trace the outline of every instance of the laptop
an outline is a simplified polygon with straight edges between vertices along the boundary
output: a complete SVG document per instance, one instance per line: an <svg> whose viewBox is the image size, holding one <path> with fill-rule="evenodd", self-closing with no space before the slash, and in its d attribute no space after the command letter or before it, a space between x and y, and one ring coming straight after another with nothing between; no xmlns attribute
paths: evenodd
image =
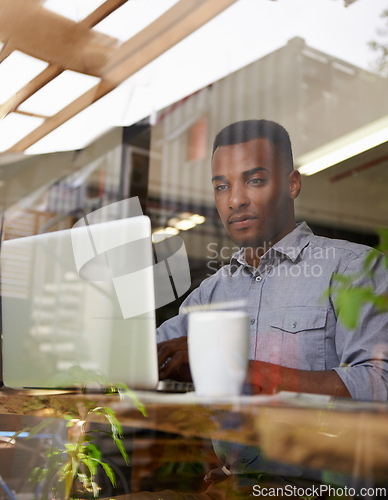
<svg viewBox="0 0 388 500"><path fill-rule="evenodd" d="M30 388L55 389L126 384L129 388L152 390L158 386L158 374L151 225L148 217L143 215L124 219L75 227L71 229L4 241L1 250L2 302L2 365L4 385L11 388Z"/></svg>

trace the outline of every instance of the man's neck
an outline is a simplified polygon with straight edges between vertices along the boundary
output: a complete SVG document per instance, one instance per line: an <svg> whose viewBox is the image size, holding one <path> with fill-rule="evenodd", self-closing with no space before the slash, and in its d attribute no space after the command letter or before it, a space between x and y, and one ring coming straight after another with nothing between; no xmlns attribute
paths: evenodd
<svg viewBox="0 0 388 500"><path fill-rule="evenodd" d="M274 241L265 242L264 241L262 245L255 248L251 247L243 247L246 262L252 267L257 268L259 265L261 257L271 248L277 243L282 240L285 236L293 231L296 227L296 222L294 221L292 226L290 225L289 229L277 237Z"/></svg>
<svg viewBox="0 0 388 500"><path fill-rule="evenodd" d="M257 268L259 265L261 257L266 253L266 251L270 249L272 245L268 244L264 246L255 248L251 247L244 247L243 250L245 259L248 264L249 265L255 268Z"/></svg>

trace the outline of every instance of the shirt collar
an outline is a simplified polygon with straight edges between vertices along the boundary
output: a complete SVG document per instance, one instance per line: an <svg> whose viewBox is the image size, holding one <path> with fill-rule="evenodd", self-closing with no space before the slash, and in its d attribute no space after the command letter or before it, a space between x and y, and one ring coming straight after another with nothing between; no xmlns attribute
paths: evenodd
<svg viewBox="0 0 388 500"><path fill-rule="evenodd" d="M309 243L314 233L304 221L297 224L294 230L289 233L266 252L263 257L271 253L275 252L283 254L287 258L294 262L297 260L302 251ZM250 267L245 258L244 249L240 247L240 250L231 256L230 267L231 276L235 273L240 266Z"/></svg>

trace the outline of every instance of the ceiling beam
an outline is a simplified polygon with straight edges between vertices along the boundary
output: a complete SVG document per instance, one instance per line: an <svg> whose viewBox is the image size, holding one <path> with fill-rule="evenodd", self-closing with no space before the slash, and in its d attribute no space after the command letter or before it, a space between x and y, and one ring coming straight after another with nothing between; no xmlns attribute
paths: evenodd
<svg viewBox="0 0 388 500"><path fill-rule="evenodd" d="M24 18L28 18L31 25L35 16L39 16L40 22L45 23L51 20L53 15L56 21L66 25L69 31L65 37L70 41L72 37L71 32L76 24L41 7L40 0L28 0L28 3L23 3L27 0L16 0L12 3L0 0L0 35L6 42L0 56L0 62L14 51L19 49L26 54L43 59L41 52L46 50L53 51L49 55L49 60L53 61L57 60L60 64L49 64L49 66L4 103L0 105L0 120L8 114L15 111L21 104L66 69L79 70L77 65L68 64L67 69L63 59L62 50L57 51L54 45L38 37L42 35L38 27L34 27L38 31L34 37L35 43L38 47L39 55L34 49L35 45L23 46L23 40L20 36L20 32L24 32L25 25ZM89 30L129 0L107 0L80 23L85 31ZM73 50L79 54L93 52L93 47L80 46L76 45ZM105 45L118 45L118 41L107 36L101 35ZM92 76L100 76L99 72L94 72ZM100 34L95 35L100 39Z"/></svg>
<svg viewBox="0 0 388 500"><path fill-rule="evenodd" d="M120 83L134 73L192 33L235 2L237 0L180 0L179 2L139 33L120 46L109 61L103 71L102 77L107 81Z"/></svg>
<svg viewBox="0 0 388 500"><path fill-rule="evenodd" d="M92 28L104 19L118 8L124 4L129 0L106 0L106 1L79 23L79 24L88 28L88 29Z"/></svg>
<svg viewBox="0 0 388 500"><path fill-rule="evenodd" d="M16 153L24 151L55 129L111 91L136 72L179 42L233 4L237 0L181 0L159 18L121 46L107 62L102 72L103 81L74 101L55 115L45 120L45 122L8 150Z"/></svg>
<svg viewBox="0 0 388 500"><path fill-rule="evenodd" d="M97 9L95 18L91 15L82 23L78 23L44 8L39 0L0 0L0 40L5 43L5 47L21 51L29 55L58 66L98 77L102 69L110 59L117 40L98 32L91 30L89 25L101 20L103 13L107 15L123 3L122 1L110 0Z"/></svg>
<svg viewBox="0 0 388 500"><path fill-rule="evenodd" d="M55 65L50 65L26 85L22 89L12 96L4 103L0 107L0 120L10 113L16 110L20 104L21 104L57 76L62 73L63 69Z"/></svg>

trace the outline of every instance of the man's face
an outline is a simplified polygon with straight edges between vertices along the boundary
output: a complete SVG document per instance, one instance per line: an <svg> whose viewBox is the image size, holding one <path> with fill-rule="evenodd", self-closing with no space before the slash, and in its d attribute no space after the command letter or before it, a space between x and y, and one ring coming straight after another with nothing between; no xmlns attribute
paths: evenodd
<svg viewBox="0 0 388 500"><path fill-rule="evenodd" d="M294 178L300 179L298 173L288 174L281 162L280 156L267 139L257 139L244 143L227 146L221 146L216 149L212 162L212 180L214 189L216 206L221 219L232 240L241 247L250 247L256 249L260 255L270 246L278 241L295 227L293 208L293 200L299 192L300 184L295 186Z"/></svg>

